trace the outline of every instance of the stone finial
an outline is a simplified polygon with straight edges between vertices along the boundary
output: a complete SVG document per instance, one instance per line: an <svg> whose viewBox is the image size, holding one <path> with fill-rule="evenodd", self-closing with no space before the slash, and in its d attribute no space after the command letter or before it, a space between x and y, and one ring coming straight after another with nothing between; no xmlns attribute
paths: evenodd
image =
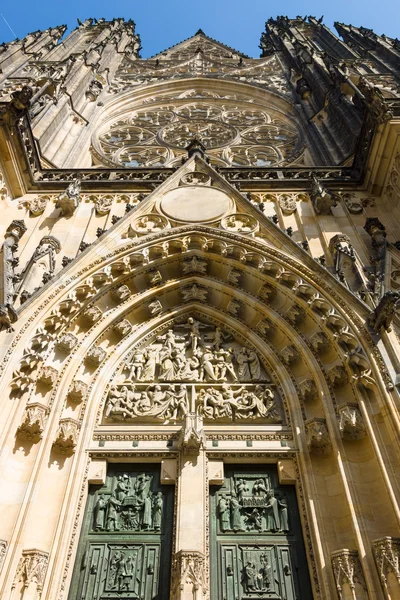
<svg viewBox="0 0 400 600"><path fill-rule="evenodd" d="M326 454L329 450L331 445L328 431L325 419L319 418L314 418L306 421L305 423L307 444L310 452L318 454Z"/></svg>
<svg viewBox="0 0 400 600"><path fill-rule="evenodd" d="M348 440L358 440L365 437L365 425L358 405L354 403L343 403L337 407L339 423L339 427L342 438Z"/></svg>
<svg viewBox="0 0 400 600"><path fill-rule="evenodd" d="M339 599L340 600L344 599L343 592L343 585L348 584L353 594L355 593L357 583L361 585L364 589L366 587L362 569L357 550L341 549L331 554L332 566Z"/></svg>
<svg viewBox="0 0 400 600"><path fill-rule="evenodd" d="M372 544L375 559L383 588L387 588L389 572L393 574L399 586L398 594L400 591L400 538L396 538L388 536L374 540Z"/></svg>

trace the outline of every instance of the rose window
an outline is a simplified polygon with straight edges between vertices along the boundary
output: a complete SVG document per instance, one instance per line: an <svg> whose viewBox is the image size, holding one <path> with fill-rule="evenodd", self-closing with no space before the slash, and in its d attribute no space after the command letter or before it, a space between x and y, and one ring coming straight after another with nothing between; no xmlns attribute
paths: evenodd
<svg viewBox="0 0 400 600"><path fill-rule="evenodd" d="M289 164L298 158L303 148L301 136L295 125L280 113L271 113L256 107L249 108L249 103L232 102L216 103L188 103L186 99L180 107L167 105L138 109L123 117L105 124L93 140L92 153L95 163L100 165L118 167L163 167L177 165L186 154L186 148L194 138L200 139L207 150L211 162L220 166L241 167L265 167Z"/></svg>

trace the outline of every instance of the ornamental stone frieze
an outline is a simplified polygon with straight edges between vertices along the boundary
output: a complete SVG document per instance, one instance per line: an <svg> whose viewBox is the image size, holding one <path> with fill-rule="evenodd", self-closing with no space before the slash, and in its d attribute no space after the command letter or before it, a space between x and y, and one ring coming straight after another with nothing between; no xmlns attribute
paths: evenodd
<svg viewBox="0 0 400 600"><path fill-rule="evenodd" d="M331 444L329 434L326 423L326 420L321 418L314 418L306 421L305 425L307 444L311 453L320 454L327 454L331 448Z"/></svg>
<svg viewBox="0 0 400 600"><path fill-rule="evenodd" d="M346 596L343 587L346 583L348 585L354 598L368 598L364 595L366 587L365 581L359 556L356 550L341 549L331 554L332 567L339 599L340 600L345 600ZM358 592L363 595L359 597Z"/></svg>
<svg viewBox="0 0 400 600"><path fill-rule="evenodd" d="M23 417L22 421L17 430L17 435L27 439L30 441L36 442L42 439L42 435L47 421L49 410L47 406L38 402L34 402L27 405Z"/></svg>
<svg viewBox="0 0 400 600"><path fill-rule="evenodd" d="M358 405L354 403L345 403L338 405L337 410L338 413L339 427L342 438L346 440L358 440L364 438L366 433L365 425Z"/></svg>
<svg viewBox="0 0 400 600"><path fill-rule="evenodd" d="M59 423L55 439L53 443L53 450L58 454L69 456L74 453L78 438L79 432L79 424L77 420L70 418L61 418Z"/></svg>
<svg viewBox="0 0 400 600"><path fill-rule="evenodd" d="M374 540L372 544L374 556L383 588L387 591L390 585L391 593L400 594L400 538L387 536L382 538ZM395 587L391 586L391 580L395 582Z"/></svg>
<svg viewBox="0 0 400 600"><path fill-rule="evenodd" d="M16 574L12 586L12 591L13 597L23 599L25 595L20 589L20 584L23 584L23 589L25 590L31 588L32 584L36 591L36 597L40 599L47 571L49 558L49 553L35 549L22 550L22 556L18 564Z"/></svg>

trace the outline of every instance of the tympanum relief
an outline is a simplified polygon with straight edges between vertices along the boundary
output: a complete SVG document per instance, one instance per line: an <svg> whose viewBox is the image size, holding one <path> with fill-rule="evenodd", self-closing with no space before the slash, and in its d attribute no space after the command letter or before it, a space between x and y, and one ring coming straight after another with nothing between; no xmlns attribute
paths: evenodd
<svg viewBox="0 0 400 600"><path fill-rule="evenodd" d="M279 423L283 422L281 402L258 354L252 347L242 345L228 331L190 317L185 322L176 323L146 346L136 346L123 364L109 391L105 406L104 417L105 422L118 421L126 422L140 420L170 423L181 421L188 413L201 415L205 422L224 421Z"/></svg>

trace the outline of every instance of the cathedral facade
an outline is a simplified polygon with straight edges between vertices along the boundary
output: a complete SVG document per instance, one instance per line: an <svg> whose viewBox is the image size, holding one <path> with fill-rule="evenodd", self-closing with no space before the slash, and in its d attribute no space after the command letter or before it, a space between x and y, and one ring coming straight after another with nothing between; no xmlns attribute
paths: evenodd
<svg viewBox="0 0 400 600"><path fill-rule="evenodd" d="M88 19L66 36L63 25L0 46L0 186L2 251L0 313L1 390L0 435L0 598L6 600L394 600L400 598L399 326L400 270L400 42L369 30L336 23L337 36L318 19L278 17L267 22L260 42L261 58L252 58L198 31L194 36L145 60L140 57L140 38L132 21Z"/></svg>

